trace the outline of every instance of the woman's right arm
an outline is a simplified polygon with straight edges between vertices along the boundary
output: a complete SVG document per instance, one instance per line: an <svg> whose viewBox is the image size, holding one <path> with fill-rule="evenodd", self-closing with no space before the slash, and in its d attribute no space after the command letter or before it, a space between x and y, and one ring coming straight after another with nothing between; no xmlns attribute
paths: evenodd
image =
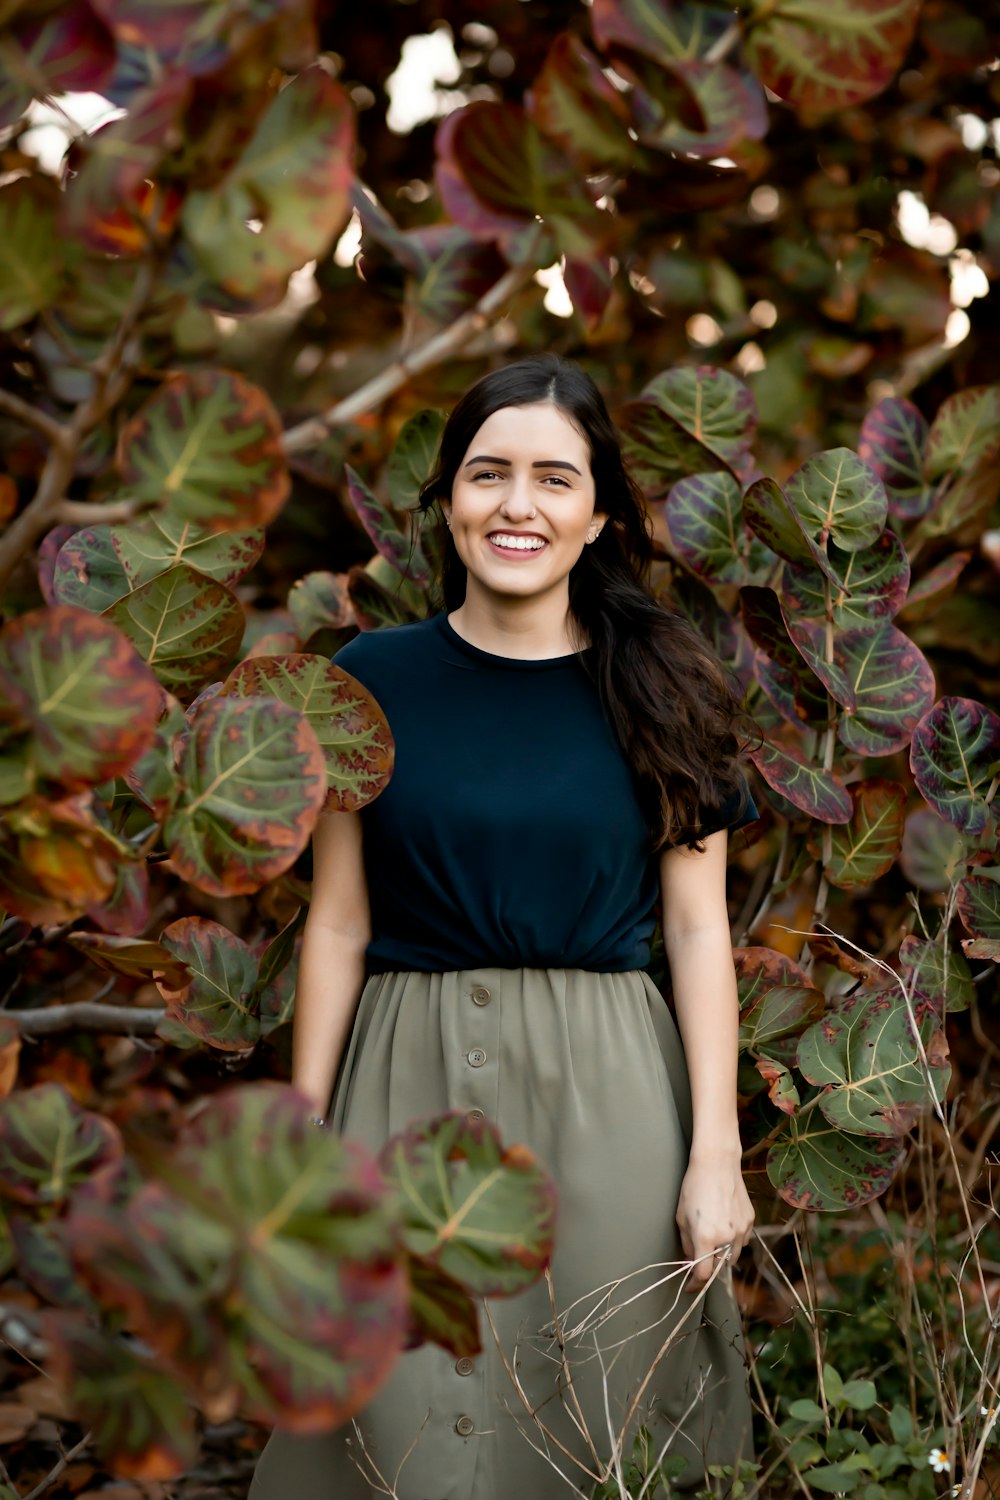
<svg viewBox="0 0 1000 1500"><path fill-rule="evenodd" d="M293 1085L310 1099L319 1115L326 1115L333 1085L365 981L365 951L370 938L370 914L362 851L360 813L331 812L321 814L313 834L313 884L311 901L300 948L293 1027Z"/></svg>

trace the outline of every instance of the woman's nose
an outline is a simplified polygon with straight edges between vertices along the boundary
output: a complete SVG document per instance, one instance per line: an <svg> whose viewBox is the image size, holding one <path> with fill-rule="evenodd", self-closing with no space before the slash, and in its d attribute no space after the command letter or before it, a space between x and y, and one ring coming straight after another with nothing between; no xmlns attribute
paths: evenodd
<svg viewBox="0 0 1000 1500"><path fill-rule="evenodd" d="M535 515L535 507L529 484L515 477L506 488L500 507L501 514L511 520L529 519Z"/></svg>

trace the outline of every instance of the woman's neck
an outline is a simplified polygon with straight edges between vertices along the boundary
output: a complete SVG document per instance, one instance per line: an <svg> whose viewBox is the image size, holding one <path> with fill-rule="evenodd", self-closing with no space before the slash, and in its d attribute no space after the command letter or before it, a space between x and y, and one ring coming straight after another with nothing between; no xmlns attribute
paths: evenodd
<svg viewBox="0 0 1000 1500"><path fill-rule="evenodd" d="M469 587L464 603L448 616L449 623L465 641L492 654L526 660L541 660L576 653L585 643L576 638L568 601L568 590L562 590L550 597L512 598L508 596L487 595L473 587Z"/></svg>

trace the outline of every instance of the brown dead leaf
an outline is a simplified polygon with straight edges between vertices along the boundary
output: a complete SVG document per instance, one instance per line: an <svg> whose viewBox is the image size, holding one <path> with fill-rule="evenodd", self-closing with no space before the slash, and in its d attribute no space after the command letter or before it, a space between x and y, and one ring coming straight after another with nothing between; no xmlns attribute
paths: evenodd
<svg viewBox="0 0 1000 1500"><path fill-rule="evenodd" d="M36 1422L36 1414L28 1407L16 1401L2 1401L0 1405L0 1445L16 1442L26 1436Z"/></svg>

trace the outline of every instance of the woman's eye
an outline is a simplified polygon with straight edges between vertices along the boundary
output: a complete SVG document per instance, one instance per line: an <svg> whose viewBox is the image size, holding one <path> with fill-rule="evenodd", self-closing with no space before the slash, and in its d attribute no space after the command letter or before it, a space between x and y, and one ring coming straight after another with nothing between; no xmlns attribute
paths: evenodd
<svg viewBox="0 0 1000 1500"><path fill-rule="evenodd" d="M490 479L499 477L496 471L482 471L475 474L473 479L477 480L485 478Z"/></svg>
<svg viewBox="0 0 1000 1500"><path fill-rule="evenodd" d="M562 476L556 475L545 476L546 480L554 480L558 486L568 487L567 482Z"/></svg>

